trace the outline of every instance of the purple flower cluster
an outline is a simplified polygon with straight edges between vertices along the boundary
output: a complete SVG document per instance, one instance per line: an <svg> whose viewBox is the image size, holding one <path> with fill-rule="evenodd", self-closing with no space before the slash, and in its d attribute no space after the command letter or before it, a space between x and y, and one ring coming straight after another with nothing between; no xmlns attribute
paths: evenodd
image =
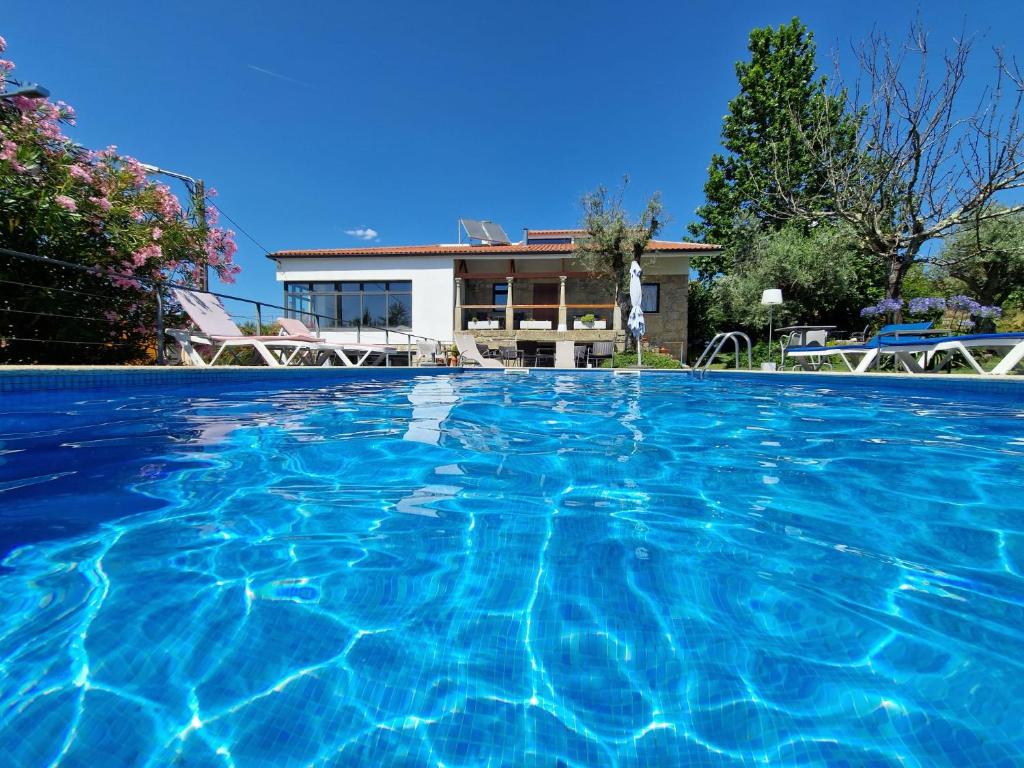
<svg viewBox="0 0 1024 768"><path fill-rule="evenodd" d="M982 318L991 318L995 319L1001 317L1002 313L1002 309L997 306L980 306L977 312L973 313L976 316Z"/></svg>
<svg viewBox="0 0 1024 768"><path fill-rule="evenodd" d="M957 295L950 297L947 301L947 307L952 310L960 312L964 312L970 315L976 314L982 308L981 304L972 298L965 295Z"/></svg>
<svg viewBox="0 0 1024 768"><path fill-rule="evenodd" d="M947 303L944 297L929 297L925 298L915 298L910 300L908 306L909 313L912 315L926 315L934 313L944 312L947 307Z"/></svg>
<svg viewBox="0 0 1024 768"><path fill-rule="evenodd" d="M861 309L860 314L863 317L870 317L888 314L901 310L904 304L902 300L898 299L883 299L875 305Z"/></svg>

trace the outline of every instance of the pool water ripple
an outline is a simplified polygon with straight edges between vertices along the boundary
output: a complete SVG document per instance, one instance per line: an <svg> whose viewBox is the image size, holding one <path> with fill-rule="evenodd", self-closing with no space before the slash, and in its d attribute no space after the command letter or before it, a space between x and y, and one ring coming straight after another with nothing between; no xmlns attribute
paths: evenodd
<svg viewBox="0 0 1024 768"><path fill-rule="evenodd" d="M1024 764L1020 711L1024 708L1024 402L1010 398L875 388L652 376L642 378L541 373L515 378L481 373L311 382L281 392L256 384L79 394L55 408L52 398L10 394L0 424L0 765L286 766L477 765L634 766L693 765L1008 766Z"/></svg>

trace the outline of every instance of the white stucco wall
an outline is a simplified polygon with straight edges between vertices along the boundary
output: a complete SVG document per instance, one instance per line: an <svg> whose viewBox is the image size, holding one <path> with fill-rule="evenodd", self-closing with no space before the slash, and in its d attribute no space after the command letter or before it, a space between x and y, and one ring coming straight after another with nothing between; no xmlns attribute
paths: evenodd
<svg viewBox="0 0 1024 768"><path fill-rule="evenodd" d="M345 257L287 258L278 260L276 278L281 285L283 297L283 282L408 280L412 282L412 333L443 341L451 341L453 332L454 282L453 258L442 256L389 257L364 257ZM324 331L325 338L340 341L355 341L356 330ZM365 342L377 343L385 341L383 332L362 331L361 339ZM392 342L405 341L396 334L392 334Z"/></svg>

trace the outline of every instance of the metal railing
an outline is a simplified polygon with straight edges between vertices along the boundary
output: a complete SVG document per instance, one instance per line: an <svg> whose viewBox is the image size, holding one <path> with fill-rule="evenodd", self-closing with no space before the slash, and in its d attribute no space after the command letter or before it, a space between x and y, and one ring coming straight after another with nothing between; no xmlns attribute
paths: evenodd
<svg viewBox="0 0 1024 768"><path fill-rule="evenodd" d="M704 378L708 369L727 341L732 340L734 345L735 355L735 368L740 369L740 347L739 340L743 339L746 343L747 355L747 368L752 370L752 346L750 338L745 333L738 331L718 332L714 338L710 341L694 365L691 372L693 377L700 379ZM684 349L680 354L686 354Z"/></svg>
<svg viewBox="0 0 1024 768"><path fill-rule="evenodd" d="M73 306L78 302L77 309L65 311L50 311L12 306L11 301L18 298L15 293L5 290L0 305L0 317L13 316L26 319L78 320L87 323L114 323L120 320L116 315L112 319L108 303L112 295L101 291L111 288L118 280L128 282L150 296L153 303L153 345L152 360L157 365L167 364L165 348L165 322L169 310L177 312L175 304L168 301L167 292L172 289L208 294L225 301L242 303L252 309L252 315L229 314L234 320L254 321L257 336L264 330L263 314L266 309L278 310L286 317L312 318L315 332L320 335L322 328L321 319L335 324L335 317L217 291L202 291L194 287L166 280L159 280L123 274L112 268L85 265L0 247L0 255L13 259L67 270L106 281L105 285L81 287L69 280L63 285L43 284L40 277L34 283L0 269L0 285L25 292L33 290L51 298L54 293L66 296ZM10 342L75 345L106 348L143 346L141 338L131 341L45 338L19 335L18 328L32 330L29 326L6 322L0 328L0 346ZM385 333L385 343L391 344L391 334L398 334L405 338L406 351L412 358L414 338L445 346L445 342L401 329L358 323L354 329L359 341L364 328ZM91 303L97 306L83 306Z"/></svg>

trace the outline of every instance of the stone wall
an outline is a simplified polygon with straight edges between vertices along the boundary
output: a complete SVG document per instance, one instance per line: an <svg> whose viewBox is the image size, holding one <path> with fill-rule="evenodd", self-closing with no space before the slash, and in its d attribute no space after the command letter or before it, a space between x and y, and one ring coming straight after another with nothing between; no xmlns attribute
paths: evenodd
<svg viewBox="0 0 1024 768"><path fill-rule="evenodd" d="M659 313L645 313L648 342L652 348L662 347L667 348L672 356L678 358L683 344L687 337L688 287L688 275L663 275L653 274L645 277L644 283L660 283L660 292Z"/></svg>
<svg viewBox="0 0 1024 768"><path fill-rule="evenodd" d="M644 283L658 283L660 287L659 312L645 314L648 342L652 348L665 347L672 356L678 358L687 334L688 274L661 274L653 273L645 275ZM569 278L566 285L566 304L611 304L613 299L607 283L581 278ZM501 280L476 280L469 278L464 281L464 305L490 304L493 300L492 284ZM513 284L513 304L534 304L533 286L536 282L557 283L557 279L532 280L527 278L517 278ZM567 330L572 331L574 318L589 313L607 321L607 330L611 332L613 324L613 309L571 308L567 310ZM489 315L503 316L503 310L471 310L466 313L467 319L475 313L482 319ZM507 338L513 334L499 333L500 337ZM532 312L525 309L524 313L528 318Z"/></svg>

